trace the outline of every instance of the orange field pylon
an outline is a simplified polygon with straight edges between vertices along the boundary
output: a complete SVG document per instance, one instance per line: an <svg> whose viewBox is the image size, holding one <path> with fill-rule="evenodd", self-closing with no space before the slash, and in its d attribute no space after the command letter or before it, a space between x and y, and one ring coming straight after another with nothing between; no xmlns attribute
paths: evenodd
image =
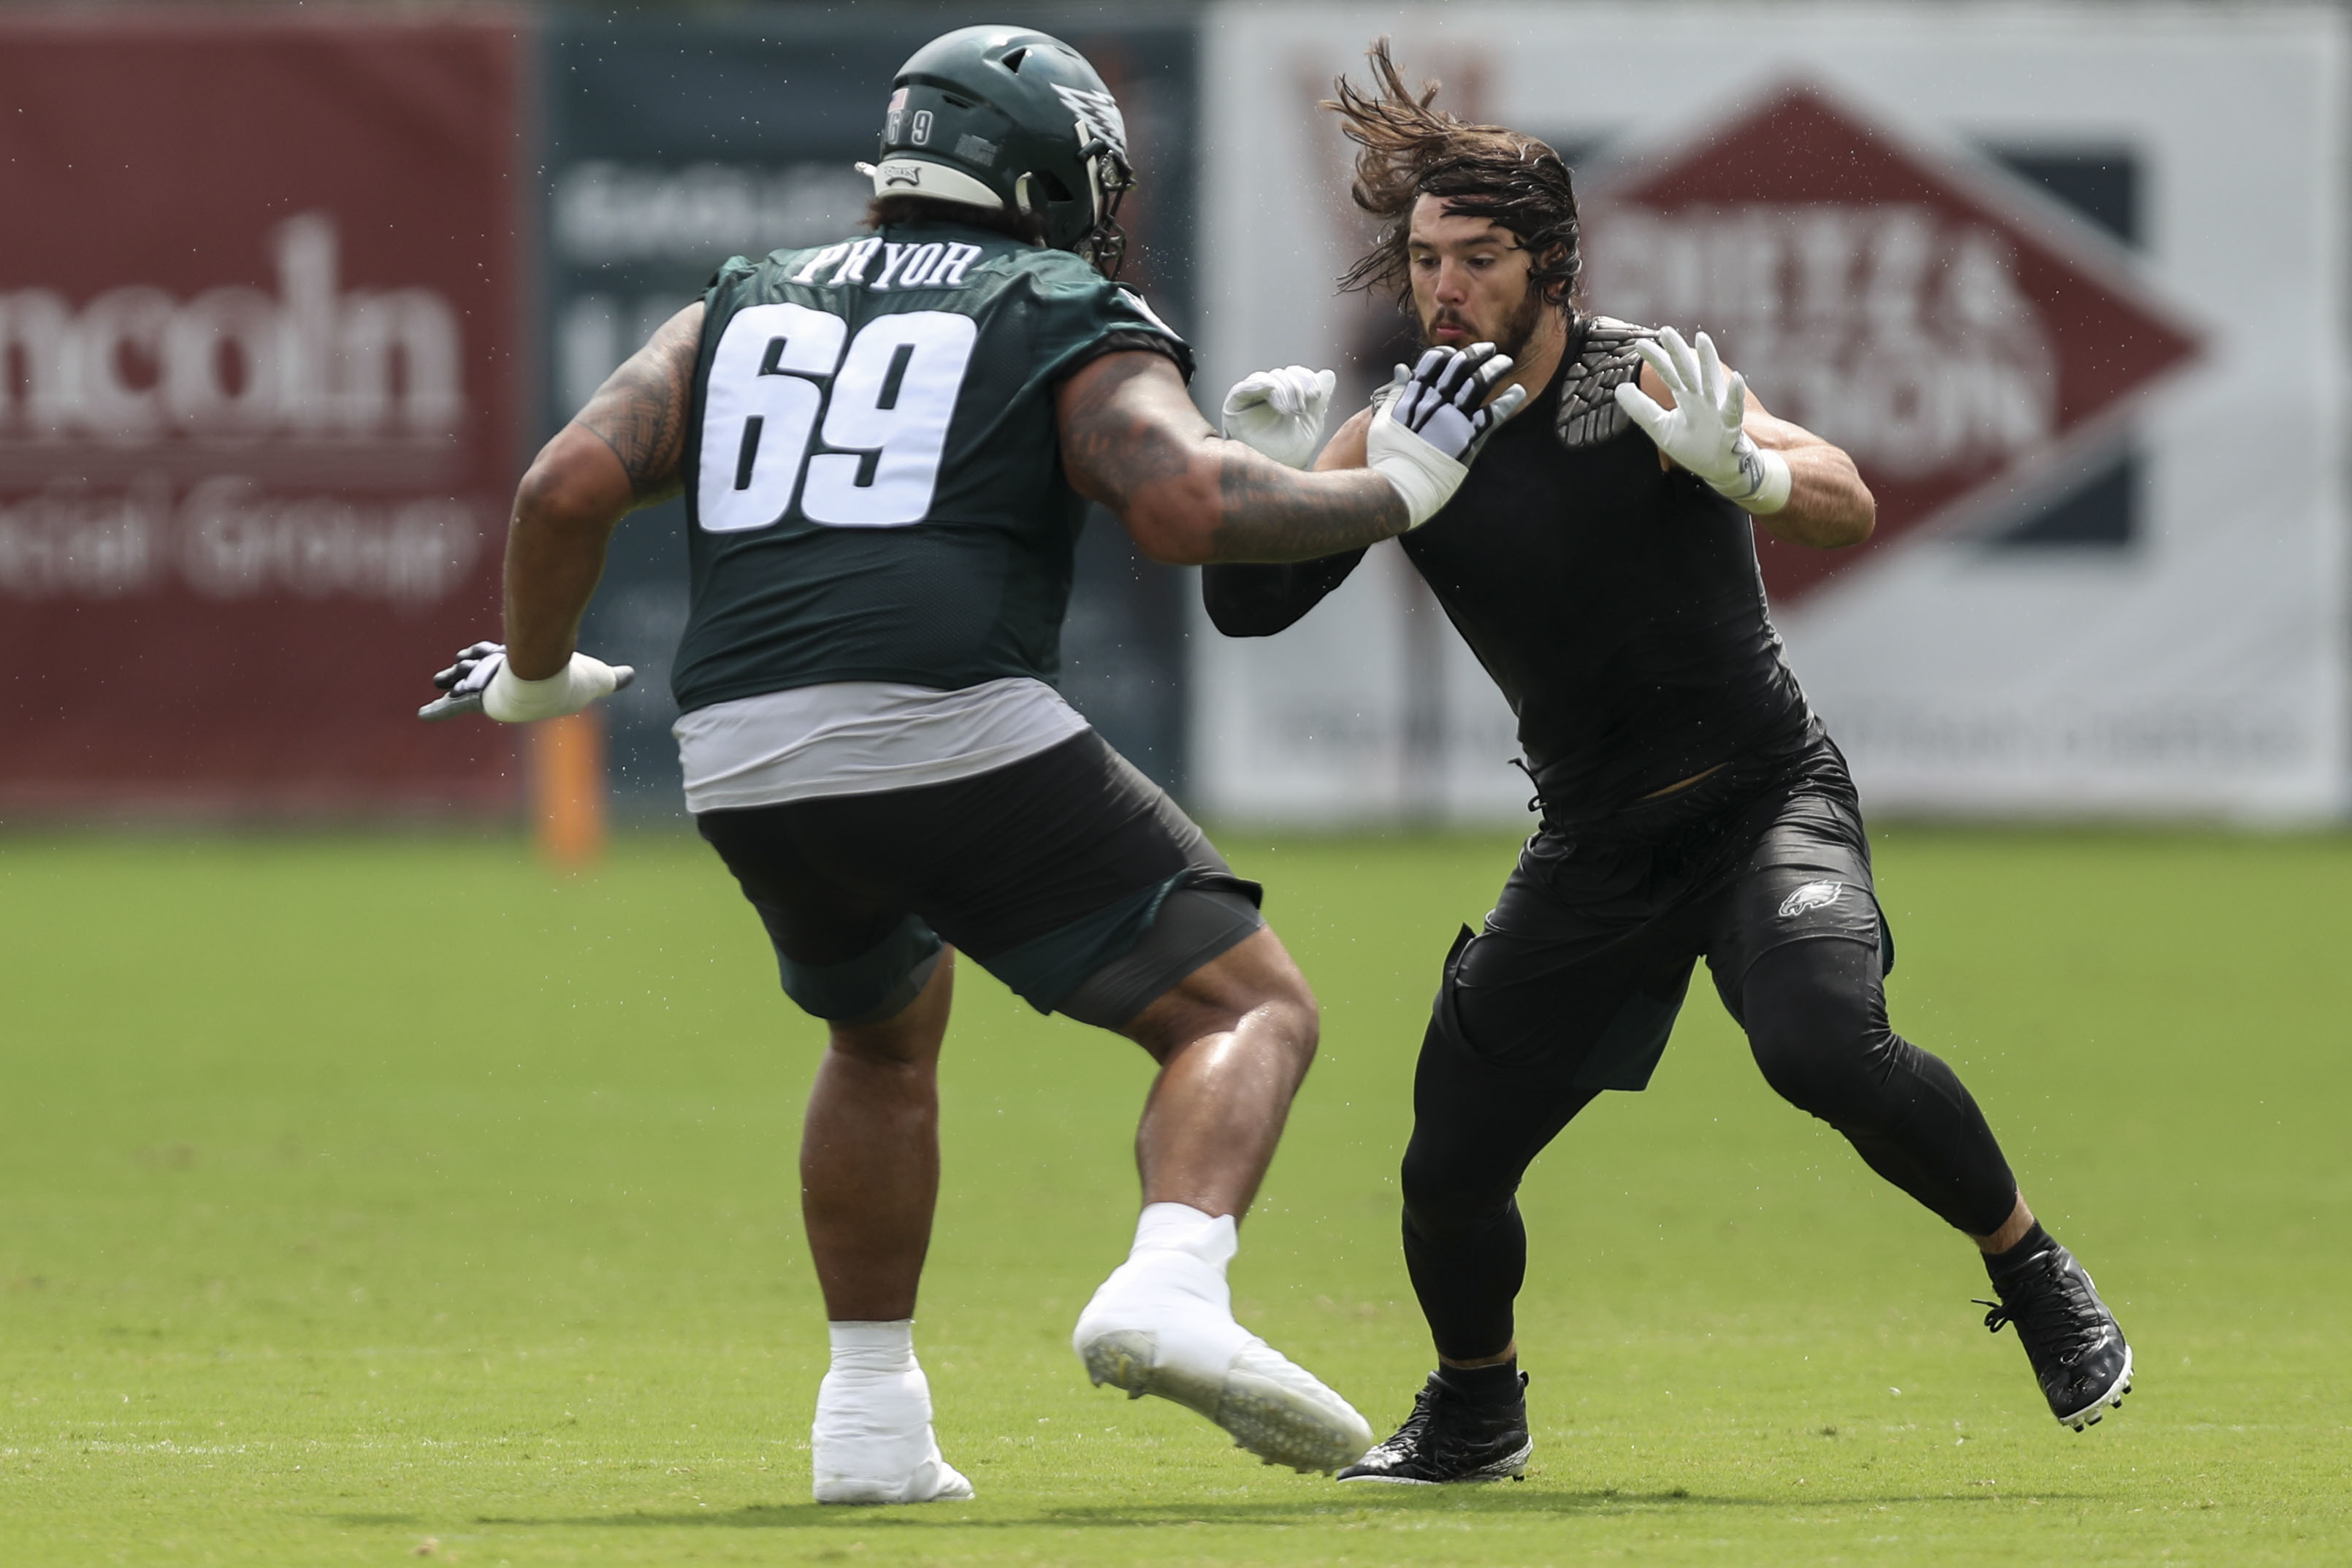
<svg viewBox="0 0 2352 1568"><path fill-rule="evenodd" d="M531 725L533 812L540 851L549 862L561 870L576 871L593 865L601 858L608 833L608 810L604 718L601 714L590 710Z"/></svg>

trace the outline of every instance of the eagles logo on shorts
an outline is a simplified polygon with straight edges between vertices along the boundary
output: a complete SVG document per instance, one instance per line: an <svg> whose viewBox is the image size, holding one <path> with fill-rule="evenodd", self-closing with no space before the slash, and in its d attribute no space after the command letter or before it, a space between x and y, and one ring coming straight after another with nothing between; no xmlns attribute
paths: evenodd
<svg viewBox="0 0 2352 1568"><path fill-rule="evenodd" d="M1789 919L1811 910L1824 907L1836 902L1843 894L1845 883L1835 881L1819 881L1802 884L1787 896L1778 907L1777 914L1780 918Z"/></svg>

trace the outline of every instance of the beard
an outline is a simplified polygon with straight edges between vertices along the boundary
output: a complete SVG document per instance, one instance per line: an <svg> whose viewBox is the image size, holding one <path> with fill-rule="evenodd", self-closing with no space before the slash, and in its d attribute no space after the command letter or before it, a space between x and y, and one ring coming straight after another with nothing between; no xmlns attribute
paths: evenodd
<svg viewBox="0 0 2352 1568"><path fill-rule="evenodd" d="M1522 298L1502 323L1492 340L1501 353L1517 361L1538 327L1546 304L1540 291L1531 287L1524 291ZM1469 322L1457 312L1441 308L1423 325L1421 335L1423 350L1439 346L1433 335L1437 328L1447 325L1467 329Z"/></svg>

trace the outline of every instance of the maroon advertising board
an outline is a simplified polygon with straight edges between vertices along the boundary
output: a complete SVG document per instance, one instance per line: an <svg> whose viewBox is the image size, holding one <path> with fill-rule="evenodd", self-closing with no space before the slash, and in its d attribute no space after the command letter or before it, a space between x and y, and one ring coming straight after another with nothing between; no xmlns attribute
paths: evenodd
<svg viewBox="0 0 2352 1568"><path fill-rule="evenodd" d="M480 810L514 799L511 741L494 726L416 722L430 672L464 643L495 632L502 524L516 473L522 391L519 139L525 49L514 28L478 21L399 23L154 17L0 20L0 812Z"/></svg>
<svg viewBox="0 0 2352 1568"><path fill-rule="evenodd" d="M1879 505L1871 554L1919 542L2022 498L2107 441L2143 394L2194 361L2200 334L2140 281L2122 248L1980 157L1958 148L1919 145L1819 84L1796 80L1720 110L1670 144L1604 173L1585 194L1591 295L1602 309L1638 320L1704 325L1771 409L1841 445L1855 458ZM1759 557L1775 603L1791 603L1852 564L1860 552L1808 550L1759 535Z"/></svg>

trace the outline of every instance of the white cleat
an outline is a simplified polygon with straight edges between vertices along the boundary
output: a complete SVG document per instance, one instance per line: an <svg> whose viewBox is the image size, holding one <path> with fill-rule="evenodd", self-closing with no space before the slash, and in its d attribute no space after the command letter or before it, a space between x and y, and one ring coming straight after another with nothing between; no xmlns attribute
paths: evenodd
<svg viewBox="0 0 2352 1568"><path fill-rule="evenodd" d="M1335 1471L1358 1461L1371 1446L1373 1434L1367 1420L1337 1394L1238 1324L1231 1316L1229 1290L1221 1271L1186 1251L1140 1252L1111 1274L1080 1315L1072 1341L1094 1384L1118 1385L1134 1399L1150 1394L1170 1399L1210 1419L1265 1463L1287 1465L1302 1473Z"/></svg>
<svg viewBox="0 0 2352 1568"><path fill-rule="evenodd" d="M897 1504L969 1500L975 1494L970 1481L944 1460L934 1437L927 1378L910 1358L903 1370L888 1371L837 1367L827 1374L821 1385L812 1438L814 1500L821 1504Z"/></svg>

